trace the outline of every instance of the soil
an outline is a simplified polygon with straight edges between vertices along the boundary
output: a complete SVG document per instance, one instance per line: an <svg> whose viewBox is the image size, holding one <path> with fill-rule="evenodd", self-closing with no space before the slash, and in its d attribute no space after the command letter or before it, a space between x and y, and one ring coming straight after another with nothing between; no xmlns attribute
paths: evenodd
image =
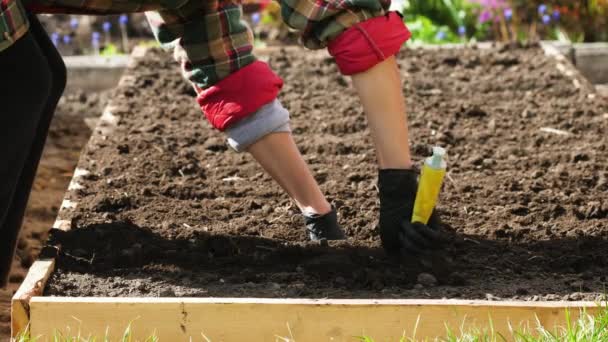
<svg viewBox="0 0 608 342"><path fill-rule="evenodd" d="M83 120L82 114L92 117L101 113L107 95L103 93L90 94L80 93L65 94L57 108L55 117L52 124L25 215L20 238L11 273L9 286L6 291L0 289L0 341L8 340L10 332L10 298L22 281L29 268L38 255L48 237L48 233L54 221L66 190L71 179L81 151L90 137L91 131Z"/></svg>
<svg viewBox="0 0 608 342"><path fill-rule="evenodd" d="M376 224L378 208L375 157L365 119L349 80L339 75L333 61L322 55L299 51L275 53L269 63L286 81L280 99L290 111L295 138L325 193L339 212L339 218L349 238L346 242L323 244L308 242L295 206L248 155L228 151L222 134L210 129L196 106L190 86L181 78L170 56L155 49L126 74L133 76L116 90L113 99L120 122L110 136L95 135L82 156L79 166L92 172L79 181L85 187L67 194L78 206L62 217L71 221L71 230L54 232L51 245L61 245L57 268L45 291L50 296L179 296L381 298L438 298L546 300L596 300L605 292L608 257L608 106L581 77L579 90L538 47L499 47L489 50L405 50L399 57L407 100L413 155L417 162L428 155L436 143L448 148L449 172L439 206L450 240L440 253L417 257L387 258L380 247Z"/></svg>

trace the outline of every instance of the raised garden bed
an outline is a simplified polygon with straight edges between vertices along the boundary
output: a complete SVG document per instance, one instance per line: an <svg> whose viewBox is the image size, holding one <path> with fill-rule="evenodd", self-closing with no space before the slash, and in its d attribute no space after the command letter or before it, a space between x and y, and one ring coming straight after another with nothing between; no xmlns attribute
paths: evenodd
<svg viewBox="0 0 608 342"><path fill-rule="evenodd" d="M181 79L168 55L156 50L140 51L123 78L100 125L83 154L45 256L52 257L59 250L56 261L40 261L14 300L14 329L24 328L30 312L32 334L37 335L70 325L102 335L108 325L116 335L131 319L142 318L136 325L140 337L156 329L159 336L199 336L203 330L212 339L235 340L245 329L253 341L271 338L287 323L297 336L324 336L342 338L367 333L380 340L398 337L422 315L420 337L442 335L444 320L456 330L467 316L475 326L493 317L498 330L506 332L509 324L532 322L536 313L548 325L561 321L563 308L592 306L604 294L608 261L608 199L607 106L564 58L549 57L539 48L464 49L404 51L399 60L404 74L414 156L421 160L435 143L449 148L450 171L439 208L453 238L441 253L432 257L389 260L383 256L375 227L377 209L374 154L363 116L348 80L338 75L336 68L327 56L299 51L278 51L270 56L270 63L287 81L281 96L293 119L292 124L298 143L323 188L336 207L349 238L348 242L321 245L308 242L291 202L248 155L227 151L222 135L209 129L195 104L190 86ZM44 297L29 298L42 288L50 274ZM536 301L577 301L571 304ZM202 297L165 299L141 297ZM293 298L332 298L319 301Z"/></svg>

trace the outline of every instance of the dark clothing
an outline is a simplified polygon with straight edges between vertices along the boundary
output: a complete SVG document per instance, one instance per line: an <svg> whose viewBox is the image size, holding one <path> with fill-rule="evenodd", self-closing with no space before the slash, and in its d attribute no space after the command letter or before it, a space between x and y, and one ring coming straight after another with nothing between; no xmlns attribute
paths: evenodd
<svg viewBox="0 0 608 342"><path fill-rule="evenodd" d="M11 82L0 82L0 177L1 181L0 186L0 288L6 284L26 206L55 109L65 87L66 79L66 69L62 59L38 20L35 16L30 16L30 31L11 46L0 54L0 65L2 65L2 78Z"/></svg>

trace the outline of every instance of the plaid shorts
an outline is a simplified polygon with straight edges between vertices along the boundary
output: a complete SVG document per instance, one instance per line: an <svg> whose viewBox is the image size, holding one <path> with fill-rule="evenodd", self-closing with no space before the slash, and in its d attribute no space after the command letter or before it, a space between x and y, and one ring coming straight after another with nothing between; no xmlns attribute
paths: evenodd
<svg viewBox="0 0 608 342"><path fill-rule="evenodd" d="M253 45L253 36L251 30L242 18L242 10L239 0L31 0L25 5L19 0L0 0L0 53L27 32L28 24L25 8L29 11L41 13L103 14L146 12L149 22L158 41L165 47L173 49L175 58L180 64L185 77L195 84L198 88L206 89L243 67L256 60L252 53ZM280 0L283 19L287 25L301 32L303 44L308 48L317 49L325 47L329 41L354 24L385 14L390 4L390 0Z"/></svg>

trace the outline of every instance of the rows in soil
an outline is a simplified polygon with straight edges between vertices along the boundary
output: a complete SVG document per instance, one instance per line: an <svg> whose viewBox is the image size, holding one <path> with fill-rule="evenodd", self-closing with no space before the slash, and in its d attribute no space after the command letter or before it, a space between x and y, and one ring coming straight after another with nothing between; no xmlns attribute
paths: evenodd
<svg viewBox="0 0 608 342"><path fill-rule="evenodd" d="M398 58L404 80L403 91L407 98L412 150L417 162L430 153L431 146L439 144L448 148L450 169L439 206L451 240L439 254L393 260L384 257L375 225L378 210L375 157L365 119L348 79L339 75L333 61L319 54L283 51L270 57L270 64L286 81L280 98L291 113L295 137L322 188L338 211L349 240L325 245L308 242L296 209L276 184L258 167L249 155L228 150L221 134L210 129L196 106L190 86L181 78L169 56L153 49L126 74L134 76L117 89L113 100L120 123L110 136L96 135L85 150L79 166L92 172L81 180L84 188L67 194L79 206L62 217L71 221L71 231L54 233L52 242L63 245L57 269L47 288L47 294L75 296L228 296L368 298L460 298L574 300L598 298L604 291L608 266L608 152L607 147L608 107L583 79L578 89L539 48L496 48L488 50L405 50ZM567 132L559 135L542 129L547 127Z"/></svg>

